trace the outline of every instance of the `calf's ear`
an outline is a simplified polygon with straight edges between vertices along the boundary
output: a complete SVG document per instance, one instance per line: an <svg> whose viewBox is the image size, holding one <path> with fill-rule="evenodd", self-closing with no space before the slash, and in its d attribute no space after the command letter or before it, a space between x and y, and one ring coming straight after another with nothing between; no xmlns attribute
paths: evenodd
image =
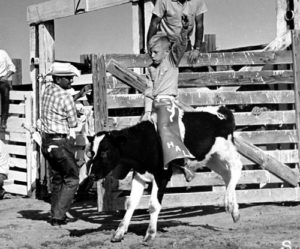
<svg viewBox="0 0 300 249"><path fill-rule="evenodd" d="M87 136L88 141L91 142L94 140L94 136Z"/></svg>

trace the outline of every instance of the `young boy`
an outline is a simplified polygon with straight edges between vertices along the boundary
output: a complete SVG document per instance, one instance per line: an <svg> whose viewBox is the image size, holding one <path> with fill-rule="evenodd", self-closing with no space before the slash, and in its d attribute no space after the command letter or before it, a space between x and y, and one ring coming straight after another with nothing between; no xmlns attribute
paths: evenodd
<svg viewBox="0 0 300 249"><path fill-rule="evenodd" d="M182 16L182 27L180 35L172 45L168 37L163 34L157 34L152 37L148 44L149 52L153 62L149 69L150 80L149 85L145 92L145 113L141 120L151 120L151 112L155 113L157 116L157 128L162 142L164 165L166 170L170 164L178 166L183 170L186 180L191 181L194 176L194 172L189 169L187 164L188 158L194 158L183 143L180 134L178 119L179 119L179 109L175 103L178 92L178 80L179 70L178 66L181 59L184 54L188 40L187 35L190 30L191 26L187 16Z"/></svg>

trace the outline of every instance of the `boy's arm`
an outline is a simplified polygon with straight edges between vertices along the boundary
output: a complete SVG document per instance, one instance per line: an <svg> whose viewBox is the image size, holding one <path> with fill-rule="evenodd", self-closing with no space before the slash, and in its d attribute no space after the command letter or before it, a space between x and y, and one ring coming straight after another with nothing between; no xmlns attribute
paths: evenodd
<svg viewBox="0 0 300 249"><path fill-rule="evenodd" d="M144 113L141 119L141 121L145 121L147 120L151 121L151 114L152 110L153 96L152 91L153 93L153 84L152 80L148 79L146 91L145 89L144 94Z"/></svg>
<svg viewBox="0 0 300 249"><path fill-rule="evenodd" d="M179 36L178 39L176 39L171 48L170 55L171 60L172 60L176 67L177 66L178 66L182 57L183 57L185 51L188 43L188 34L191 28L191 25L189 21L187 16L182 16L182 28Z"/></svg>

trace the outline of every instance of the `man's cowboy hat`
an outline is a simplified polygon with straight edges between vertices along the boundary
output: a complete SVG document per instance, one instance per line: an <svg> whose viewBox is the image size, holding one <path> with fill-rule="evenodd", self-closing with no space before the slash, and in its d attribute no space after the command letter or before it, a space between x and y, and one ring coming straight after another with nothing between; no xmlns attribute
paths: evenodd
<svg viewBox="0 0 300 249"><path fill-rule="evenodd" d="M74 66L69 63L65 63L55 62L50 66L50 69L47 75L58 76L80 76L80 71Z"/></svg>

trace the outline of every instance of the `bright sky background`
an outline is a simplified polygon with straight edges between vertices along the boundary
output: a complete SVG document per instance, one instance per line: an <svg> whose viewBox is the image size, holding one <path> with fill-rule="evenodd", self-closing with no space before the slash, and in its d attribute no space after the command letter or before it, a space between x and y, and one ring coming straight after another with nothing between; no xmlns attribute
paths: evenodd
<svg viewBox="0 0 300 249"><path fill-rule="evenodd" d="M55 32L56 48L55 46L56 59L64 60L79 61L80 54L95 53L130 53L132 49L131 4L127 4L119 6L85 14L56 20L55 25ZM208 11L205 16L205 34L216 34L217 44L218 49L230 48L268 43L275 38L276 32L276 0L206 0L208 7ZM14 58L21 58L23 65L23 83L29 83L29 26L26 20L26 14L27 6L45 1L43 0L0 0L0 48L4 49Z"/></svg>

